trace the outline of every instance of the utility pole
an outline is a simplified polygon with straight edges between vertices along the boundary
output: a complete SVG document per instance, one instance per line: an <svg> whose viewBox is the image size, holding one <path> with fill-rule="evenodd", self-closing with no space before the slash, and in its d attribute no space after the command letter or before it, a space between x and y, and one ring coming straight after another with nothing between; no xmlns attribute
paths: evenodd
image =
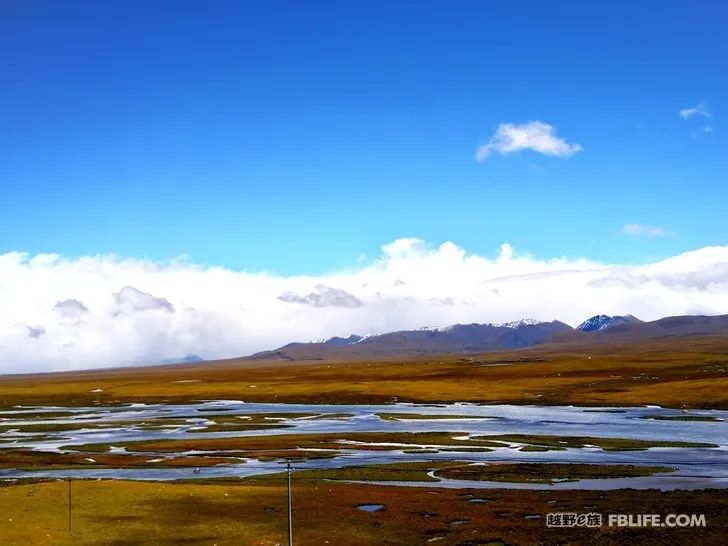
<svg viewBox="0 0 728 546"><path fill-rule="evenodd" d="M288 546L293 546L292 512L291 491L291 469L290 460L287 463L287 487L288 509Z"/></svg>
<svg viewBox="0 0 728 546"><path fill-rule="evenodd" d="M71 485L71 477L69 477L68 480L68 527L69 533L71 532L72 528L72 508Z"/></svg>

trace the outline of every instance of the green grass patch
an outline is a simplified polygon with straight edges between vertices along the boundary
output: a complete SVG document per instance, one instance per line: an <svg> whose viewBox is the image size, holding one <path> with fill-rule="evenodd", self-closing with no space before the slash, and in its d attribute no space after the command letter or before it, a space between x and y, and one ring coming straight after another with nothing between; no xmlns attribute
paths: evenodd
<svg viewBox="0 0 728 546"><path fill-rule="evenodd" d="M423 462L393 463L354 466L332 469L299 470L294 472L293 479L297 481L302 480L366 481L393 481L434 482L439 481L426 474L431 471L449 464L462 466L462 462L452 462L448 463L429 461ZM283 473L248 478L252 481L280 480Z"/></svg>
<svg viewBox="0 0 728 546"><path fill-rule="evenodd" d="M342 413L327 413L314 416L309 419L311 420L345 420L354 417L354 414L341 412Z"/></svg>
<svg viewBox="0 0 728 546"><path fill-rule="evenodd" d="M520 446L519 451L524 452L545 452L550 451L565 450L565 448L555 447L551 446L533 445L525 445L521 447Z"/></svg>
<svg viewBox="0 0 728 546"><path fill-rule="evenodd" d="M673 467L659 466L613 465L582 464L535 463L511 463L506 464L472 464L456 466L448 466L436 469L435 476L443 478L462 480L493 481L527 483L553 483L557 481L574 481L582 479L595 479L618 478L649 476L658 473L675 471Z"/></svg>

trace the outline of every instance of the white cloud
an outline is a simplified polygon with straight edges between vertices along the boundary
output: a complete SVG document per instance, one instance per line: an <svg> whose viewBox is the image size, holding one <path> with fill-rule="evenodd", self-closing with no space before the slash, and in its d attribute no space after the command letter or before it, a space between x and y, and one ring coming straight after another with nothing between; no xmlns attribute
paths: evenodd
<svg viewBox="0 0 728 546"><path fill-rule="evenodd" d="M81 302L75 299L66 299L68 300L59 301L54 305L54 309L58 312L60 316L70 320L79 320L84 314L88 312L88 308Z"/></svg>
<svg viewBox="0 0 728 546"><path fill-rule="evenodd" d="M317 307L358 307L362 305L361 301L351 294L343 290L318 284L315 288L315 291L304 296L288 291L278 296L279 300L292 303L300 303L310 305Z"/></svg>
<svg viewBox="0 0 728 546"><path fill-rule="evenodd" d="M694 106L685 108L679 111L679 115L685 120L687 120L695 116L705 117L706 118L711 119L712 115L708 108L707 104L703 101L701 101Z"/></svg>
<svg viewBox="0 0 728 546"><path fill-rule="evenodd" d="M621 232L626 235L641 237L666 237L670 235L670 232L660 227L637 224L627 224L621 227Z"/></svg>
<svg viewBox="0 0 728 546"><path fill-rule="evenodd" d="M119 306L138 311L160 310L172 313L175 311L173 306L164 298L155 297L132 286L126 286L114 294L114 299Z"/></svg>
<svg viewBox="0 0 728 546"><path fill-rule="evenodd" d="M479 162L486 160L494 151L504 155L524 150L531 150L549 156L568 157L583 150L582 145L575 143L569 143L563 139L556 136L556 131L554 126L538 121L532 121L524 124L506 123L501 123L490 141L478 147L476 151L476 158Z"/></svg>
<svg viewBox="0 0 728 546"><path fill-rule="evenodd" d="M279 276L235 271L217 267L202 267L182 260L165 264L106 255L69 259L54 255L0 254L0 373L85 368L154 361L191 354L212 358L230 357L276 347L286 343L354 333L365 334L426 326L440 326L460 322L504 322L526 317L561 320L574 325L595 314L632 314L646 320L684 313L728 314L728 246L708 247L642 266L597 263L586 259L539 259L518 253L506 243L494 258L470 254L450 241L434 247L418 239L400 239L382 247L381 256L350 271L314 276Z"/></svg>

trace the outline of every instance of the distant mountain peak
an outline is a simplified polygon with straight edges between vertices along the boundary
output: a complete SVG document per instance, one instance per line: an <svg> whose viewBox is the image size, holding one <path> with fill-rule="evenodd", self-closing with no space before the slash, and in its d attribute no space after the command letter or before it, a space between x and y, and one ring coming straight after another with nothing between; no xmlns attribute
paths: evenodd
<svg viewBox="0 0 728 546"><path fill-rule="evenodd" d="M341 346L350 345L358 343L367 337L355 334L351 334L351 335L345 338L335 336L323 341L324 344L336 346Z"/></svg>
<svg viewBox="0 0 728 546"><path fill-rule="evenodd" d="M547 323L546 322L531 318L525 318L520 320L504 323L498 325L496 326L500 326L510 328L518 328L524 326L533 326Z"/></svg>
<svg viewBox="0 0 728 546"><path fill-rule="evenodd" d="M352 334L345 338L338 336L334 336L330 338L322 338L314 340L309 342L311 344L322 344L336 346L342 346L354 344L359 342L370 336L361 336L356 334Z"/></svg>
<svg viewBox="0 0 728 546"><path fill-rule="evenodd" d="M403 354L445 354L482 352L505 349L512 349L528 347L546 340L556 334L562 334L574 331L572 327L556 320L546 322L533 319L525 319L503 324L483 323L455 324L443 327L425 327L412 330L402 330L366 336L352 335L346 338L338 337L307 343L291 343L277 349L254 354L251 358L302 359L317 359L335 355L339 357L352 356L373 356Z"/></svg>
<svg viewBox="0 0 728 546"><path fill-rule="evenodd" d="M515 329L524 326L535 326L545 324L549 324L549 322L530 318L525 318L520 320L503 323L484 323L462 324L453 324L442 327L434 327L424 326L412 331L425 332L447 333L462 327L483 327L506 328Z"/></svg>
<svg viewBox="0 0 728 546"><path fill-rule="evenodd" d="M591 332L604 330L618 325L639 323L643 321L631 315L617 316L611 316L601 314L603 315L596 315L588 319L579 325L576 329L583 332Z"/></svg>

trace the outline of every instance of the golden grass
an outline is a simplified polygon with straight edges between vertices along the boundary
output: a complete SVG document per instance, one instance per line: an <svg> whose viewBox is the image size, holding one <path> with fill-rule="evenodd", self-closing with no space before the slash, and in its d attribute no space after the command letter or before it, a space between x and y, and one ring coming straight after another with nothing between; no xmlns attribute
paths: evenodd
<svg viewBox="0 0 728 546"><path fill-rule="evenodd" d="M462 480L490 481L532 483L551 483L562 480L620 478L650 476L656 473L670 473L676 468L664 466L561 463L500 463L476 464L460 461L431 460L431 461L385 463L327 469L316 469L295 471L295 479L297 483L304 480L372 481L377 482L385 481L402 482L410 481L425 482L437 482L439 478ZM283 473L279 473L246 478L256 482L282 479ZM428 474L434 470L434 478Z"/></svg>
<svg viewBox="0 0 728 546"><path fill-rule="evenodd" d="M495 541L526 546L540 544L680 544L723 545L728 524L728 497L720 490L666 492L625 490L608 492L565 491L452 490L368 485L293 479L293 519L296 546L363 546L427 544L432 538L443 537L434 544L467 546ZM68 530L67 498L68 484L63 482L34 483L0 487L0 545L13 546L180 545L252 545L269 546L286 543L286 491L283 481L263 483L242 482L174 483L116 481L74 481L72 485L73 505L72 532ZM543 520L548 512L649 513L704 513L707 520L707 528L663 529L645 528L549 529ZM362 504L384 504L384 510L367 514L356 507ZM468 502L475 497L485 499L485 503ZM536 514L541 519L525 519Z"/></svg>
<svg viewBox="0 0 728 546"><path fill-rule="evenodd" d="M299 448L312 449L330 449L337 450L348 447L367 450L389 450L394 448L385 444L401 444L474 447L499 447L507 445L484 438L469 440L457 440L453 438L465 433L449 432L342 432L336 433L287 434L258 436L249 436L203 439L151 440L124 444L129 452L178 452L195 450L207 451L240 450L253 455L272 450L295 450ZM343 442L358 442L354 446Z"/></svg>
<svg viewBox="0 0 728 546"><path fill-rule="evenodd" d="M651 466L551 463L503 463L505 464L471 465L445 465L433 474L437 477L460 480L476 480L531 483L552 483L558 480L567 480L619 478L650 476L656 473L665 473L675 471L673 467L659 466Z"/></svg>
<svg viewBox="0 0 728 546"><path fill-rule="evenodd" d="M237 399L254 402L379 403L395 401L430 402L465 401L487 403L603 405L630 405L653 404L676 407L728 408L728 336L713 337L592 347L536 347L518 352L491 354L478 358L447 357L345 362L259 362L240 359L184 365L0 377L0 407L26 404L85 405L94 403L161 402L181 402L208 399ZM182 379L195 379L193 383L178 383ZM495 365L488 359L497 357L499 364Z"/></svg>
<svg viewBox="0 0 728 546"><path fill-rule="evenodd" d="M194 467L213 466L219 464L241 464L245 462L236 457L214 456L184 456L164 458L156 462L150 463L155 457L124 454L90 453L63 453L36 451L21 449L5 449L0 452L0 468L6 468L26 470L80 468L101 468L105 467L118 468L147 467L157 468L162 467Z"/></svg>

